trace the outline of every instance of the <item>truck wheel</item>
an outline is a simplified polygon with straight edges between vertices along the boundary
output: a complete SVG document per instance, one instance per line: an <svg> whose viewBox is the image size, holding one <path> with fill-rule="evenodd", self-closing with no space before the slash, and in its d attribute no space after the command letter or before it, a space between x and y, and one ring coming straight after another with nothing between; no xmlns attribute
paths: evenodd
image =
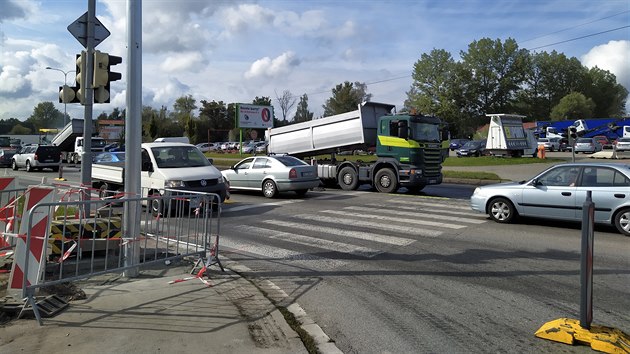
<svg viewBox="0 0 630 354"><path fill-rule="evenodd" d="M263 195L268 198L274 198L277 194L278 193L276 184L272 181L272 180L268 179L263 182L262 189Z"/></svg>
<svg viewBox="0 0 630 354"><path fill-rule="evenodd" d="M375 176L375 186L378 191L382 193L391 193L395 192L398 188L398 183L397 178L395 174L390 168L385 168L378 171Z"/></svg>
<svg viewBox="0 0 630 354"><path fill-rule="evenodd" d="M72 162L73 164L77 164L79 163L78 159L78 155L73 155L72 158Z"/></svg>
<svg viewBox="0 0 630 354"><path fill-rule="evenodd" d="M343 190L356 190L358 186L358 177L356 172L351 166L347 166L342 168L338 176L338 183Z"/></svg>
<svg viewBox="0 0 630 354"><path fill-rule="evenodd" d="M33 170L32 166L31 165L30 161L27 160L26 163L26 172L32 172Z"/></svg>
<svg viewBox="0 0 630 354"><path fill-rule="evenodd" d="M12 160L12 169L17 171L18 170L18 166L15 160Z"/></svg>

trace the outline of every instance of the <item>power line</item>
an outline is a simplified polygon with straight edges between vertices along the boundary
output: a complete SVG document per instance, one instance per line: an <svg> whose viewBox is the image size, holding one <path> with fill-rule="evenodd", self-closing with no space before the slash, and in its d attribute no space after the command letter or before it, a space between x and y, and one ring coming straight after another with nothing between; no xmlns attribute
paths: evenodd
<svg viewBox="0 0 630 354"><path fill-rule="evenodd" d="M521 44L527 42L559 33L564 32L568 30L574 29L582 26L600 21L606 19L624 14L630 12L630 10L629 10L618 13L595 20L570 27L553 32L545 34L540 36L525 40L520 42Z"/></svg>
<svg viewBox="0 0 630 354"><path fill-rule="evenodd" d="M599 32L583 36L570 39L545 45L533 48L527 49L530 50L530 51L555 45L569 42L594 36L602 34L611 32L630 27L630 25L626 25L626 26L619 27L617 28Z"/></svg>

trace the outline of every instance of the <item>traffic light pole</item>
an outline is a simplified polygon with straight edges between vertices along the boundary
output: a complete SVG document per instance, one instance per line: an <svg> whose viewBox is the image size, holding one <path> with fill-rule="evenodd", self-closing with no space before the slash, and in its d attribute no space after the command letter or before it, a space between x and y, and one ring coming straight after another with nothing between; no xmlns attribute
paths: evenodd
<svg viewBox="0 0 630 354"><path fill-rule="evenodd" d="M95 0L88 0L88 11L87 34L86 49L87 53L86 58L87 60L85 69L86 75L85 85L84 112L83 151L81 158L81 183L84 188L91 187L91 175L92 160L91 147L93 104L93 89L92 85L94 72L94 54L95 10ZM83 194L84 201L90 199L89 191ZM87 215L90 216L90 210L86 210Z"/></svg>

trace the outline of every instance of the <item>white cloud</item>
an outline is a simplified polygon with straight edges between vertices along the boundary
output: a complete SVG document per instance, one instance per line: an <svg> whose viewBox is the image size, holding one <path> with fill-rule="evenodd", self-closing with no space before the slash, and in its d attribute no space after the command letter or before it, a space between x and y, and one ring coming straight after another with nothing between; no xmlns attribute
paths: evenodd
<svg viewBox="0 0 630 354"><path fill-rule="evenodd" d="M185 52L181 53L173 54L167 57L160 66L162 71L169 72L176 72L188 70L193 72L198 71L202 68L202 65L205 61L201 53L197 52Z"/></svg>
<svg viewBox="0 0 630 354"><path fill-rule="evenodd" d="M251 79L259 77L276 77L288 74L292 69L300 64L300 60L295 57L295 53L288 51L273 59L266 57L257 60L253 63L248 71L243 75L247 79Z"/></svg>
<svg viewBox="0 0 630 354"><path fill-rule="evenodd" d="M620 41L611 41L606 44L597 46L593 48L585 55L581 59L582 63L587 67L591 68L596 66L602 69L609 71L615 75L617 79L617 82L624 86L630 92L630 41L626 40L622 40Z"/></svg>

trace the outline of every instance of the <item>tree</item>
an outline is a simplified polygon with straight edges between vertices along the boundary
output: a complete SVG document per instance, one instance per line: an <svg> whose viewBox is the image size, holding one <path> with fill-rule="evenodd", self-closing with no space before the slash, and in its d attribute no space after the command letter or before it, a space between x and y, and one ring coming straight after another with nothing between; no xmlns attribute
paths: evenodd
<svg viewBox="0 0 630 354"><path fill-rule="evenodd" d="M19 123L12 127L12 128L9 133L9 134L14 135L23 135L32 134L32 130L29 128L25 127Z"/></svg>
<svg viewBox="0 0 630 354"><path fill-rule="evenodd" d="M314 113L309 111L308 106L308 98L307 94L303 94L300 98L295 115L293 118L294 123L309 121L313 119L313 115Z"/></svg>
<svg viewBox="0 0 630 354"><path fill-rule="evenodd" d="M61 127L63 124L63 113L56 109L52 102L48 101L39 103L34 109L33 114L26 120L34 126L36 131L42 128L52 128Z"/></svg>
<svg viewBox="0 0 630 354"><path fill-rule="evenodd" d="M578 92L571 92L560 100L559 104L554 107L551 113L551 120L575 120L592 118L592 113L595 106L593 100Z"/></svg>
<svg viewBox="0 0 630 354"><path fill-rule="evenodd" d="M276 99L281 109L282 116L282 120L286 121L287 119L287 115L288 113L296 103L297 99L295 96L293 96L289 90L284 90L281 97L278 97L277 92L276 95Z"/></svg>
<svg viewBox="0 0 630 354"><path fill-rule="evenodd" d="M473 41L468 47L468 51L460 53L464 67L471 75L471 80L467 86L475 100L469 102L471 111L485 122L484 114L489 113L512 113L515 95L524 81L529 59L527 50L518 48L516 41L510 38L503 43L498 39L493 41L487 37L478 41Z"/></svg>
<svg viewBox="0 0 630 354"><path fill-rule="evenodd" d="M123 120L125 115L125 113L124 115L125 110L123 110L122 114L118 107L115 107L112 112L109 116L108 119L113 120Z"/></svg>
<svg viewBox="0 0 630 354"><path fill-rule="evenodd" d="M332 89L332 97L328 99L322 107L324 108L324 117L356 110L359 104L365 101L370 101L372 95L367 93L367 86L365 83L355 82L354 84L347 81L342 84L338 84L335 88Z"/></svg>
<svg viewBox="0 0 630 354"><path fill-rule="evenodd" d="M593 112L593 117L619 117L625 115L625 107L628 94L628 90L617 82L615 75L607 71L594 66L588 72L586 76L587 85L582 92L588 97L592 99L595 104L595 108Z"/></svg>
<svg viewBox="0 0 630 354"><path fill-rule="evenodd" d="M209 102L204 100L200 100L201 106L199 109L199 120L208 122L209 136L211 141L228 141L229 131L234 128L234 115L230 116L228 109L223 101L213 101ZM232 110L235 108L232 105Z"/></svg>
<svg viewBox="0 0 630 354"><path fill-rule="evenodd" d="M173 114L176 121L177 120L182 127L188 126L190 120L194 119L193 111L197 109L196 102L192 97L192 94L187 96L183 96L177 99L176 100L173 106L174 110Z"/></svg>

